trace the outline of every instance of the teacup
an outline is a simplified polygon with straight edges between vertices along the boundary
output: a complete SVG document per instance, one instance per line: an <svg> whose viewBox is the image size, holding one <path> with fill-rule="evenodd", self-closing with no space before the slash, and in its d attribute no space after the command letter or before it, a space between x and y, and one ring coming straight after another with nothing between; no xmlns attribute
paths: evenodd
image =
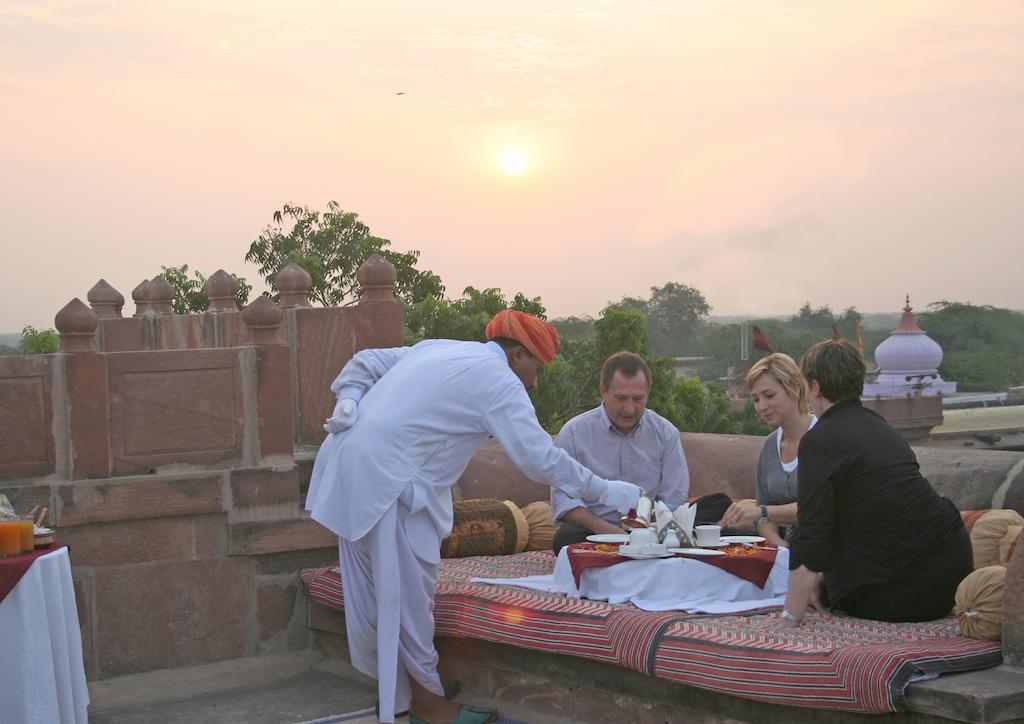
<svg viewBox="0 0 1024 724"><path fill-rule="evenodd" d="M699 546L711 547L721 545L721 540L720 536L721 528L717 525L700 525L695 527L696 541Z"/></svg>

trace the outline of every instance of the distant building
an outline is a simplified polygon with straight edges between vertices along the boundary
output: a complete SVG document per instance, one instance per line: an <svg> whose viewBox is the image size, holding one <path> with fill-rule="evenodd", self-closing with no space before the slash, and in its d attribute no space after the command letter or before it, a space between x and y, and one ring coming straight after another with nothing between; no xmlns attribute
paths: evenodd
<svg viewBox="0 0 1024 724"><path fill-rule="evenodd" d="M912 312L908 296L899 325L875 350L874 357L879 370L876 381L864 385L864 398L947 395L956 392L956 383L943 381L937 370L943 360L943 351L940 345L930 338L917 324Z"/></svg>

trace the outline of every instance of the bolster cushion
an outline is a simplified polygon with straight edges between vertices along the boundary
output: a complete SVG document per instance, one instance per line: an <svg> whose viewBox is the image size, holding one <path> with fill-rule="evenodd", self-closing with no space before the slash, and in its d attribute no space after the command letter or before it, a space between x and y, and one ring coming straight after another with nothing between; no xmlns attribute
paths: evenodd
<svg viewBox="0 0 1024 724"><path fill-rule="evenodd" d="M441 558L505 555L516 553L519 540L519 526L515 515L508 505L499 500L489 499L472 499L453 502L454 522L451 534L441 543Z"/></svg>
<svg viewBox="0 0 1024 724"><path fill-rule="evenodd" d="M960 583L955 596L955 610L959 620L962 635L975 639L1000 640L1001 636L1005 576L1007 568L1001 564L981 568L971 573Z"/></svg>
<svg viewBox="0 0 1024 724"><path fill-rule="evenodd" d="M1024 528L1024 518L1013 509L999 509L986 512L977 519L969 533L974 552L974 568L978 569L1006 562L1006 558L1010 546Z"/></svg>

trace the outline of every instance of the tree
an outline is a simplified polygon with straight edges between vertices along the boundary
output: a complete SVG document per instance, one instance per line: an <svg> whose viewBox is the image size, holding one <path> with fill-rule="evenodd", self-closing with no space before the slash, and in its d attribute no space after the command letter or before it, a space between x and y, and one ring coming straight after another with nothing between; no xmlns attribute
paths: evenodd
<svg viewBox="0 0 1024 724"><path fill-rule="evenodd" d="M683 432L694 432L731 433L735 431L735 425L730 414L729 401L722 389L716 385L705 385L695 378L681 377L674 379L673 400L675 407L674 424Z"/></svg>
<svg viewBox="0 0 1024 724"><path fill-rule="evenodd" d="M193 277L188 277L189 266L185 264L177 267L161 266L162 275L176 291L173 307L174 312L178 314L200 313L206 311L209 307L209 299L203 288L208 279L198 271L193 271ZM235 301L238 310L244 308L251 292L251 287L244 278L231 274L233 278L239 286Z"/></svg>
<svg viewBox="0 0 1024 724"><path fill-rule="evenodd" d="M559 331L560 338L563 342L570 341L579 341L592 340L595 336L595 320L589 316L580 317L575 316L549 320Z"/></svg>
<svg viewBox="0 0 1024 724"><path fill-rule="evenodd" d="M965 391L1001 391L1024 382L1024 315L1008 309L943 300L930 304L927 311L917 317L918 325L943 348L944 358L939 370L944 379L958 382L958 388Z"/></svg>
<svg viewBox="0 0 1024 724"><path fill-rule="evenodd" d="M37 329L29 324L22 329L22 338L19 344L19 349L22 354L47 354L57 352L60 346L58 333L53 329Z"/></svg>
<svg viewBox="0 0 1024 724"><path fill-rule="evenodd" d="M617 307L640 311L647 316L647 331L651 355L672 357L693 354L703 322L702 318L709 314L710 308L704 295L697 289L684 284L670 282L661 287L651 287L651 296L649 300L627 297L616 303L610 304L606 308Z"/></svg>
<svg viewBox="0 0 1024 724"><path fill-rule="evenodd" d="M409 345L421 340L438 338L483 341L485 337L485 326L500 310L508 308L545 318L545 309L539 297L530 298L518 291L510 303L499 288L478 289L468 286L460 299L452 300L439 296L431 295L407 306L405 318L405 338Z"/></svg>
<svg viewBox="0 0 1024 724"><path fill-rule="evenodd" d="M272 287L278 272L290 262L295 262L309 273L313 280L311 297L325 306L335 306L353 302L358 296L357 270L371 254L378 253L394 266L397 272L396 295L403 303L413 304L431 296L440 297L444 290L440 277L429 271L415 269L419 256L419 251L402 252L391 249L391 241L371 235L369 227L360 222L357 213L343 211L337 202L330 201L324 213L306 207L287 204L273 214L274 225L268 225L263 232L251 245L244 259L259 265L259 272ZM291 223L291 228L285 232L283 223Z"/></svg>

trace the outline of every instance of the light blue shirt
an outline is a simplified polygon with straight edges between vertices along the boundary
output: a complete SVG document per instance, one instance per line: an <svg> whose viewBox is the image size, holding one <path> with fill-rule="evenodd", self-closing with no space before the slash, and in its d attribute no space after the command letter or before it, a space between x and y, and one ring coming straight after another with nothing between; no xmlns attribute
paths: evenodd
<svg viewBox="0 0 1024 724"><path fill-rule="evenodd" d="M637 426L624 435L614 427L602 404L601 405L568 421L556 437L555 444L596 474L605 478L623 480L638 485L648 497L660 499L673 510L686 501L689 488L689 473L678 429L663 417L651 410L646 409ZM580 498L559 490L553 490L551 497L554 519L558 520L575 507L583 507L609 522L618 523L621 515L617 510L595 503L586 503Z"/></svg>
<svg viewBox="0 0 1024 724"><path fill-rule="evenodd" d="M412 347L363 350L354 356L331 386L336 395L359 400L357 422L348 430L327 436L316 457L306 504L313 518L346 540L358 540L369 531L400 496L412 512L426 511L436 530L447 536L452 526L451 489L480 445L490 436L496 438L514 464L529 478L564 490L570 496L595 500L605 492L609 484L554 445L550 435L541 427L525 387L509 367L505 352L495 343L426 340ZM436 558L439 552L425 549L421 555Z"/></svg>

